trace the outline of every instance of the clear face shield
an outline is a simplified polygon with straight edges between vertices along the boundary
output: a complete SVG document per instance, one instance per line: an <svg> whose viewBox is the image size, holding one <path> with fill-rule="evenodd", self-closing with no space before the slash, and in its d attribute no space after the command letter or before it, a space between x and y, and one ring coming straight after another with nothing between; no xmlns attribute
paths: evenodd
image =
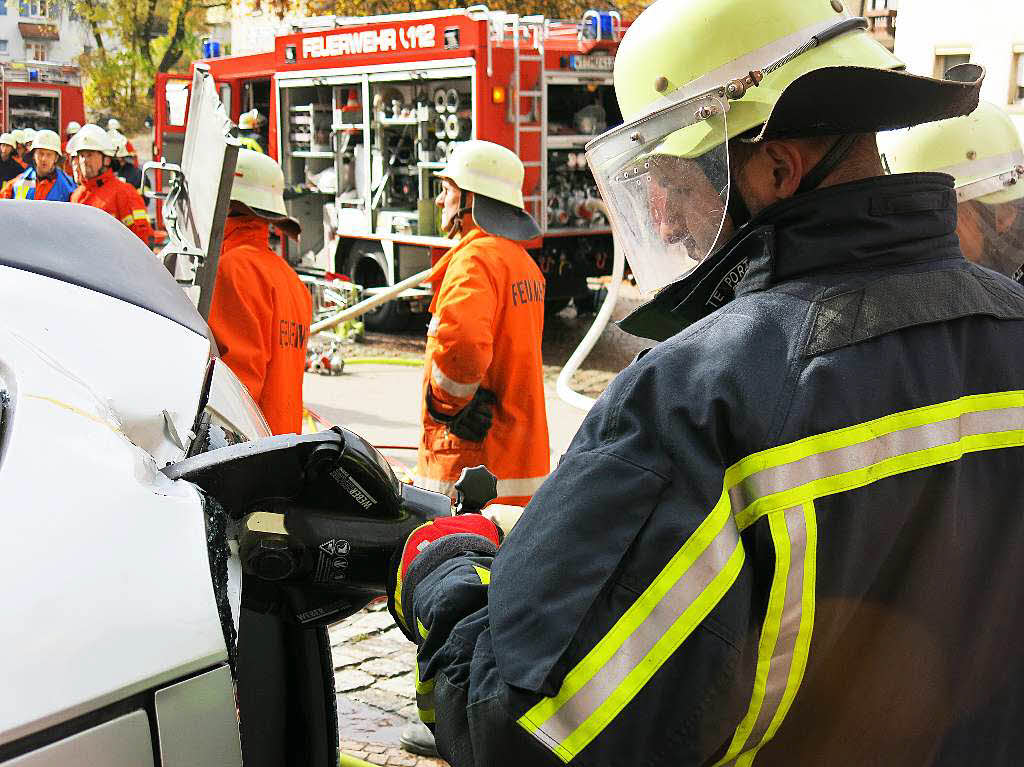
<svg viewBox="0 0 1024 767"><path fill-rule="evenodd" d="M957 231L964 255L971 261L1011 277L1024 276L1024 163L985 178L960 186L956 190L959 205ZM1018 186L1022 190L1013 198Z"/></svg>
<svg viewBox="0 0 1024 767"><path fill-rule="evenodd" d="M608 132L587 145L587 157L603 200L607 206L617 245L622 248L641 292L651 293L684 276L711 254L732 230L725 233L730 182L726 117L728 102L720 96L706 94L665 107L637 121Z"/></svg>

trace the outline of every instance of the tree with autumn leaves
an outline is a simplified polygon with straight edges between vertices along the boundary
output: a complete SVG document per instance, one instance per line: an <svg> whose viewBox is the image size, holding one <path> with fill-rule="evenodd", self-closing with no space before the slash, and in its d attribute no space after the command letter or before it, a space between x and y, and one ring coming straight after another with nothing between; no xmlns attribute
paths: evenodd
<svg viewBox="0 0 1024 767"><path fill-rule="evenodd" d="M199 55L201 33L208 8L228 5L227 0L87 0L71 0L75 12L88 27L93 40L93 48L81 56L78 62L85 74L85 101L93 111L117 116L127 131L139 130L147 116L152 115L152 88L157 72L187 71L193 59Z"/></svg>

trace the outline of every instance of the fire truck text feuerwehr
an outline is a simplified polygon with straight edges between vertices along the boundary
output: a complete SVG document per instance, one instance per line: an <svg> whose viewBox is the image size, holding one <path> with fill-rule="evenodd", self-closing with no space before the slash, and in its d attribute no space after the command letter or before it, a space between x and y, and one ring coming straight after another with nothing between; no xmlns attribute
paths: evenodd
<svg viewBox="0 0 1024 767"><path fill-rule="evenodd" d="M436 36L434 24L415 24L381 29L333 33L308 37L302 40L302 58L317 58L333 56L352 55L412 49L423 49L436 47Z"/></svg>

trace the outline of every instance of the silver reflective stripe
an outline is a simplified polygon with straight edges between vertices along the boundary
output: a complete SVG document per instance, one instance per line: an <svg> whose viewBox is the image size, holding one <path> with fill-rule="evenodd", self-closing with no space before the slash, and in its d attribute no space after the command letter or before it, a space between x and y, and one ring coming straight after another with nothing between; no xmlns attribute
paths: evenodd
<svg viewBox="0 0 1024 767"><path fill-rule="evenodd" d="M968 161L938 169L936 172L945 173L956 178L967 175L978 177L993 175L1009 170L1018 165L1024 164L1024 152L1018 151L995 156Z"/></svg>
<svg viewBox="0 0 1024 767"><path fill-rule="evenodd" d="M721 764L734 765L745 756L752 758L751 749L757 749L766 742L778 727L788 708L782 710L787 689L792 684L798 687L803 669L801 663L794 680L794 664L799 660L798 645L803 614L805 591L804 575L807 564L807 524L814 525L814 509L809 503L806 509L802 504L783 511L782 528L788 541L789 555L785 561L788 568L784 588L783 604L776 638L770 655L763 691L755 688L755 703L760 698L756 719L738 752L732 746ZM781 548L776 540L776 567L780 565ZM805 652L810 640L809 631L801 643ZM773 527L773 538L778 537ZM737 754L736 759L729 756L733 753ZM809 585L813 589L813 580Z"/></svg>
<svg viewBox="0 0 1024 767"><path fill-rule="evenodd" d="M497 484L497 494L498 498L505 497L531 496L537 491L546 479L546 475L544 476L528 478L498 479Z"/></svg>
<svg viewBox="0 0 1024 767"><path fill-rule="evenodd" d="M639 626L629 634L611 657L554 715L541 725L534 734L549 747L559 746L571 735L615 693L633 670L643 662L668 630L704 592L715 578L722 572L739 544L739 534L731 520L727 520L720 532L658 602Z"/></svg>
<svg viewBox="0 0 1024 767"><path fill-rule="evenodd" d="M476 391L480 385L479 381L469 384L460 383L449 377L441 370L436 361L432 361L431 379L434 385L454 397L461 398L467 398L472 396Z"/></svg>
<svg viewBox="0 0 1024 767"><path fill-rule="evenodd" d="M848 11L844 11L778 39L727 63L681 86L667 95L650 104L644 114L649 114L673 104L684 101L725 85L733 80L747 76L753 70L760 70L769 65L808 42L816 35L833 26L838 22L854 16Z"/></svg>
<svg viewBox="0 0 1024 767"><path fill-rule="evenodd" d="M439 318L437 315L433 315L428 325L427 332L428 337L436 336L439 324Z"/></svg>
<svg viewBox="0 0 1024 767"><path fill-rule="evenodd" d="M758 499L798 487L807 483L853 470L866 468L883 460L957 442L961 437L1024 429L1024 407L1011 407L994 410L967 412L958 417L896 431L859 443L811 455L796 461L756 472L730 491L734 513L738 513Z"/></svg>
<svg viewBox="0 0 1024 767"><path fill-rule="evenodd" d="M451 496L454 492L454 481L444 480L427 477L416 476L414 479L414 485L423 489Z"/></svg>

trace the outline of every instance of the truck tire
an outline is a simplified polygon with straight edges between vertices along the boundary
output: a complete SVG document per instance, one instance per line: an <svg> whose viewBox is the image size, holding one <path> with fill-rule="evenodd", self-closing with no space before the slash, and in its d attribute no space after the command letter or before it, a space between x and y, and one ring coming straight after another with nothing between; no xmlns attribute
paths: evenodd
<svg viewBox="0 0 1024 767"><path fill-rule="evenodd" d="M349 261L351 265L349 273L354 281L365 288L372 287L382 287L389 284L383 269L377 259L383 260L383 252L369 244L358 243L353 246ZM408 303L402 300L392 300L363 316L366 327L371 330L382 331L396 331L405 329L409 323L410 313Z"/></svg>

